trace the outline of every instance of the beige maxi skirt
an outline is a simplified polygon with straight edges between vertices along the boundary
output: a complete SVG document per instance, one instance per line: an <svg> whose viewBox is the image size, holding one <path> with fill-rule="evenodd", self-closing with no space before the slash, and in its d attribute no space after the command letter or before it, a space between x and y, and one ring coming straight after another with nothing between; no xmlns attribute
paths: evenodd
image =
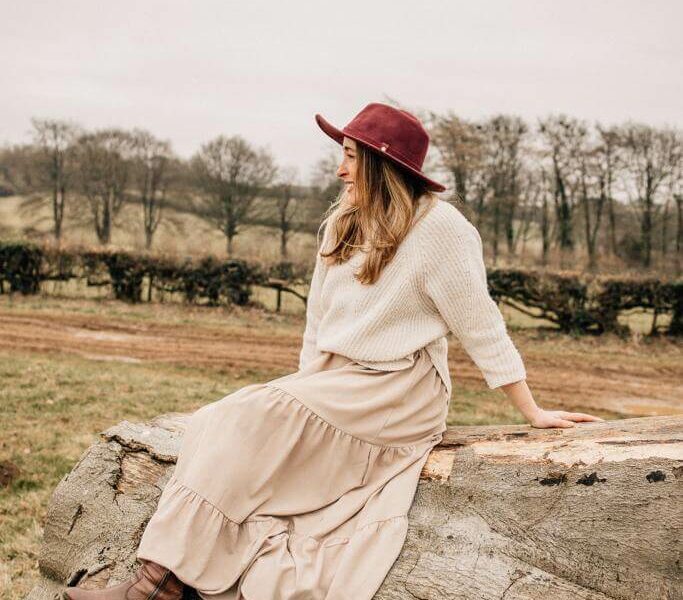
<svg viewBox="0 0 683 600"><path fill-rule="evenodd" d="M445 430L449 399L446 388L424 347L413 354L409 366L390 371L369 368L339 354L324 352L299 371L267 382L248 385L196 411L190 418L173 475L162 492L158 506L143 534L137 556L166 566L205 600L371 600L401 551L408 529L407 514L414 498L421 470L431 449L440 442Z"/></svg>

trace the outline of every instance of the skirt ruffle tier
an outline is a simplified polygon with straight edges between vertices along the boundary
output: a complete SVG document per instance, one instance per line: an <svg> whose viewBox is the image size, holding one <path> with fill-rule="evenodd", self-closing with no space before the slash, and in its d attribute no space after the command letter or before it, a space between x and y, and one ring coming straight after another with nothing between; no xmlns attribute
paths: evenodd
<svg viewBox="0 0 683 600"><path fill-rule="evenodd" d="M433 447L441 441L448 407L447 391L424 349L417 351L410 366L396 371L377 371L336 354L324 353L300 371L268 382L249 385L196 411L189 420L175 469L142 536L137 556L164 565L207 600L371 600L400 552L408 530L408 514L424 463Z"/></svg>

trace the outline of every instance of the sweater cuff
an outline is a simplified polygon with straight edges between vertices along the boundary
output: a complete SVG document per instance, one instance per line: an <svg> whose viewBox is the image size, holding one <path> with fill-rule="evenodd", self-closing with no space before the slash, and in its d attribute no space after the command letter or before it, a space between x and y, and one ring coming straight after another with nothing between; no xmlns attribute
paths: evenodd
<svg viewBox="0 0 683 600"><path fill-rule="evenodd" d="M505 360L505 368L501 369L489 370L483 371L483 375L488 387L494 389L510 383L514 383L526 379L527 375L524 363L518 351L514 349L513 353L509 353Z"/></svg>

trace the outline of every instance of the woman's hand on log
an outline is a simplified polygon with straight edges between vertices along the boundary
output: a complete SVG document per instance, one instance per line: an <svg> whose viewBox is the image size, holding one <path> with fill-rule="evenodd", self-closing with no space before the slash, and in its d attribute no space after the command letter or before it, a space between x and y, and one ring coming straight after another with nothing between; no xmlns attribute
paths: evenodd
<svg viewBox="0 0 683 600"><path fill-rule="evenodd" d="M578 412L571 412L559 410L545 410L540 408L532 414L528 420L532 427L541 428L559 428L574 427L574 422L603 421L604 419L590 414Z"/></svg>
<svg viewBox="0 0 683 600"><path fill-rule="evenodd" d="M518 410L521 412L532 427L541 428L574 427L574 422L601 421L605 419L585 413L564 411L562 410L545 410L536 405L531 392L525 380L521 380L516 382L501 386L503 391L513 402Z"/></svg>

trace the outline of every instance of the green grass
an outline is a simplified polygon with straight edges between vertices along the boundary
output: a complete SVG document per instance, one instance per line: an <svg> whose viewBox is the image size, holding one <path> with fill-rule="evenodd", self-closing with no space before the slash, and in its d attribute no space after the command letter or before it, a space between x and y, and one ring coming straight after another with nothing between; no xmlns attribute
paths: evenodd
<svg viewBox="0 0 683 600"><path fill-rule="evenodd" d="M141 421L168 412L190 412L249 383L268 380L284 373L252 372L239 378L217 368L190 368L172 364L104 362L74 356L0 350L0 459L18 466L20 473L9 487L0 488L0 600L23 598L33 586L38 574L38 559L45 515L51 494L61 478L70 471L83 452L99 438L97 433L123 420ZM15 297L1 296L2 310L31 313L91 315L121 322L161 322L174 326L221 330L221 335L249 327L273 336L301 334L303 313L294 306L279 315L255 310L183 306L178 304L130 305L103 297L92 300L51 296ZM632 363L675 371L680 362L672 344L635 336L626 342L609 336L602 338L585 337L576 339L553 332L534 330L536 321L512 309L502 308L509 326L530 340L528 357L538 354L580 366L599 358L603 364L619 364L627 368ZM456 375L447 425L478 425L525 422L522 417L501 392L478 387L474 390L460 384ZM647 317L639 313L629 316L636 331L648 331ZM540 406L546 404L542 391L533 394Z"/></svg>
<svg viewBox="0 0 683 600"><path fill-rule="evenodd" d="M0 460L11 462L19 468L19 474L9 487L0 490L0 599L22 598L30 589L37 574L37 562L45 514L50 495L61 478L70 471L83 451L96 441L98 432L124 419L144 420L165 412L194 410L203 404L216 400L245 383L214 374L164 365L134 365L119 363L99 363L72 357L54 357L0 353L0 404L2 411L0 422Z"/></svg>
<svg viewBox="0 0 683 600"><path fill-rule="evenodd" d="M98 439L98 433L124 419L140 422L166 412L190 412L202 405L216 400L247 384L276 377L277 373L261 373L250 380L229 378L222 374L206 370L189 369L165 364L133 364L113 362L102 363L71 356L47 356L29 353L21 354L0 351L0 404L2 411L0 422L0 461L8 461L19 467L20 473L10 486L0 491L0 599L6 600L24 597L31 589L38 575L38 560L44 520L49 499L59 480L71 470L82 453ZM451 408L449 424L476 424L496 422L521 422L497 392L473 392L458 387Z"/></svg>

